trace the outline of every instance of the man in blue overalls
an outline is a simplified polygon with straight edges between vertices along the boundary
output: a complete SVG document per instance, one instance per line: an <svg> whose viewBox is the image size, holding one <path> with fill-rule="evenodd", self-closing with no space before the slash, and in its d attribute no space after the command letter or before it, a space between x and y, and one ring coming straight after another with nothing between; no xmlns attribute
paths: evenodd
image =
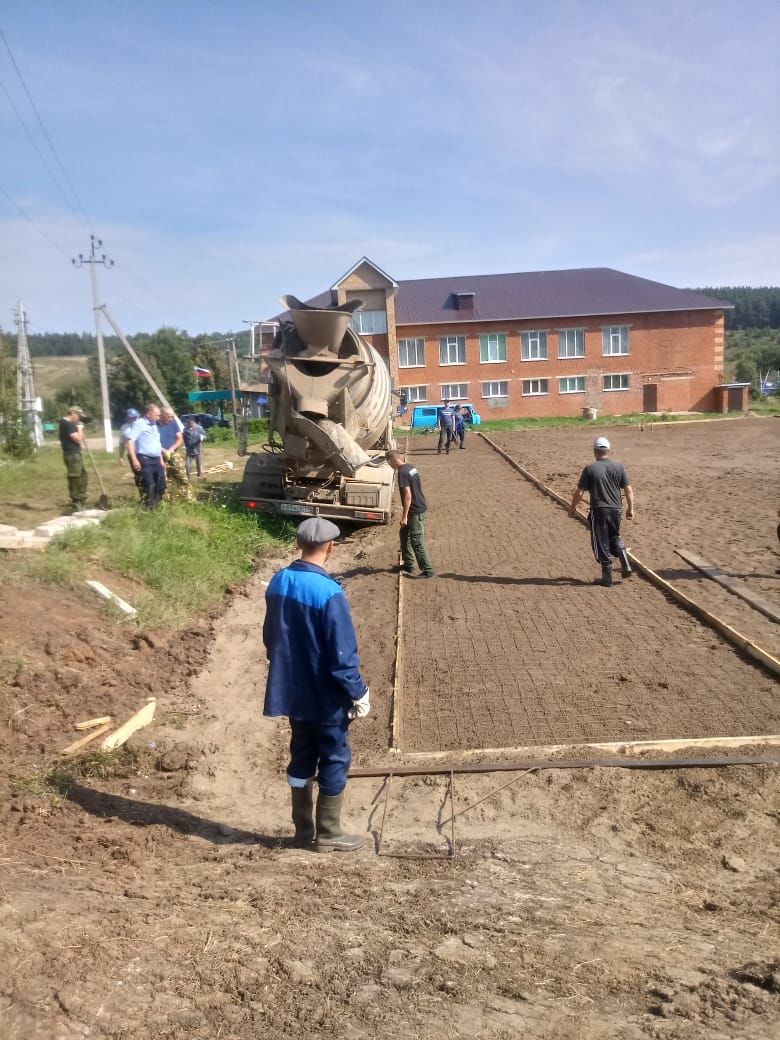
<svg viewBox="0 0 780 1040"><path fill-rule="evenodd" d="M274 574L266 592L266 614L262 633L269 662L264 708L264 716L287 716L291 726L290 759L286 775L291 793L296 846L322 852L355 851L364 845L365 837L341 832L341 810L351 757L348 735L349 722L369 714L369 688L360 673L355 632L343 588L323 568L333 551L333 540L341 534L334 523L315 516L300 523L296 535L302 558ZM313 782L316 776L319 789L316 805L316 829L313 799Z"/></svg>

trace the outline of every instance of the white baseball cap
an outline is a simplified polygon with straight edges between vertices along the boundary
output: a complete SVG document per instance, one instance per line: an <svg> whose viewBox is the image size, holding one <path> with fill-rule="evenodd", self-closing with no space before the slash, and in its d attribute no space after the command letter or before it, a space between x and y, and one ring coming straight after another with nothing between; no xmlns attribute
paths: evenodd
<svg viewBox="0 0 780 1040"><path fill-rule="evenodd" d="M593 445L594 449L599 450L611 450L611 445L608 439L603 436L599 436L594 440Z"/></svg>

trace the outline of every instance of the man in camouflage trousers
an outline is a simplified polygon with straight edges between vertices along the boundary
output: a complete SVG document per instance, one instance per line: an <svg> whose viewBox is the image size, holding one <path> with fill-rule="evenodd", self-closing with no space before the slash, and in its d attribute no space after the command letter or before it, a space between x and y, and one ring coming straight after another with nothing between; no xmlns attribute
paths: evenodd
<svg viewBox="0 0 780 1040"><path fill-rule="evenodd" d="M184 453L182 449L184 441L182 431L172 408L166 407L161 410L160 419L158 423L162 448L162 455L165 465L167 485L163 499L168 502L176 500L194 502L196 498L185 469Z"/></svg>

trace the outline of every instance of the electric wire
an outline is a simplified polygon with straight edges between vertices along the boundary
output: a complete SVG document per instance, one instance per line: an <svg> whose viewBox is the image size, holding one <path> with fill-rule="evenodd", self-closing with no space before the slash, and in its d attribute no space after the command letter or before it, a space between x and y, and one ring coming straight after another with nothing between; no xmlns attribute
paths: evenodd
<svg viewBox="0 0 780 1040"><path fill-rule="evenodd" d="M0 79L0 86L29 141L41 160L55 186L70 210L79 221L83 222L82 217L75 208L72 201L63 188L48 160L40 148L14 101L5 84Z"/></svg>
<svg viewBox="0 0 780 1040"><path fill-rule="evenodd" d="M18 65L2 28L0 28L0 35L22 86L35 115L42 132L52 152L57 163L87 226L91 227L91 221L67 173L54 144L45 126Z"/></svg>
<svg viewBox="0 0 780 1040"><path fill-rule="evenodd" d="M19 212L21 216L31 224L40 235L68 261L70 260L66 252L51 238L41 229L35 221L16 201L6 190L0 183L0 191L14 208Z"/></svg>

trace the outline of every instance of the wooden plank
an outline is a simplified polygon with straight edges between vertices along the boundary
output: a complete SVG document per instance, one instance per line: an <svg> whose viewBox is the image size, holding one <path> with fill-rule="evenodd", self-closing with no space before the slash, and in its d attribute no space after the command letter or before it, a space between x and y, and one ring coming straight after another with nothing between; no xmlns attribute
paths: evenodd
<svg viewBox="0 0 780 1040"><path fill-rule="evenodd" d="M541 770L559 769L563 770L604 768L608 769L665 770L688 768L726 768L738 766L770 765L774 767L780 766L780 758L776 756L745 757L741 756L723 758L714 756L706 758L666 758L660 759L640 758L527 760L518 762L482 763L471 765L462 764L441 766L379 767L350 770L348 776L350 780L385 777L390 778L417 776L428 776L452 774L477 774L497 772L530 772Z"/></svg>
<svg viewBox="0 0 780 1040"><path fill-rule="evenodd" d="M491 748L477 748L452 751L428 752L407 752L399 753L394 749L399 758L440 760L456 757L469 758L473 756L523 754L553 755L579 748L625 754L640 754L650 750L661 751L674 751L689 748L735 748L753 746L780 746L780 735L768 734L731 737L679 738L652 740L630 740L606 742Z"/></svg>
<svg viewBox="0 0 780 1040"><path fill-rule="evenodd" d="M706 576L746 602L751 606L774 622L780 622L780 610L773 604L740 585L738 579L721 571L718 567L701 558L688 550L676 549L675 552L683 559Z"/></svg>
<svg viewBox="0 0 780 1040"><path fill-rule="evenodd" d="M111 727L110 722L104 724L93 730L66 747L60 754L64 756L72 756L96 739L108 732Z"/></svg>
<svg viewBox="0 0 780 1040"><path fill-rule="evenodd" d="M74 726L75 730L80 731L88 730L111 722L113 718L110 716L102 716L104 717L95 718L76 723Z"/></svg>
<svg viewBox="0 0 780 1040"><path fill-rule="evenodd" d="M146 705L132 716L121 726L101 743L101 750L112 750L122 745L138 730L150 724L154 717L156 706L156 698L149 698Z"/></svg>

